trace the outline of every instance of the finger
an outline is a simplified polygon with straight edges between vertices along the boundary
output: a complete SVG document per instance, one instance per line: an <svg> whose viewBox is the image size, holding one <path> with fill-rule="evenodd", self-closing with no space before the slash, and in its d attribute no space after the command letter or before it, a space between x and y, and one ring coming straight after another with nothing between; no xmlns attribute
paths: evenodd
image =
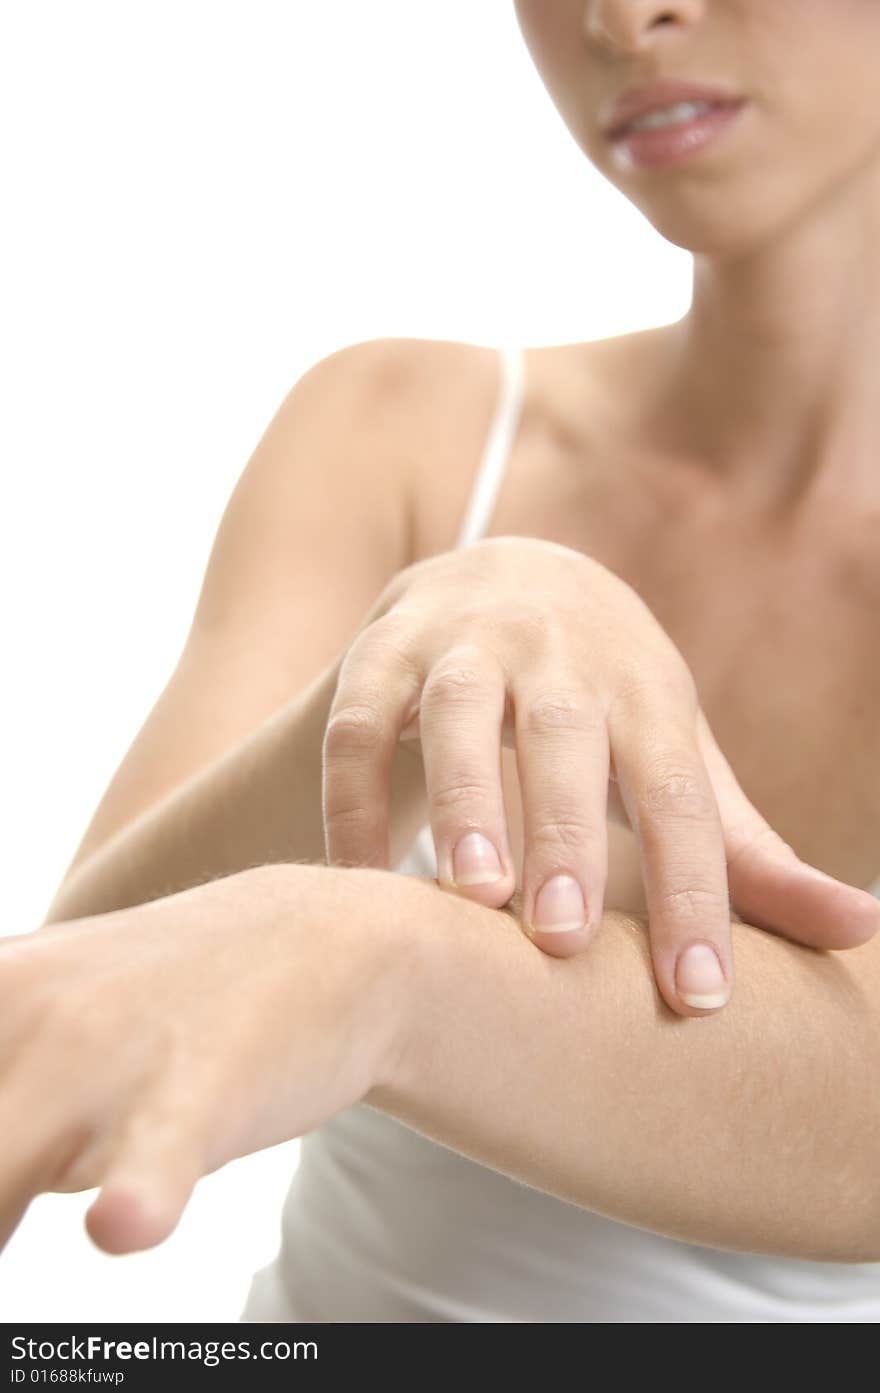
<svg viewBox="0 0 880 1393"><path fill-rule="evenodd" d="M732 768L716 742L703 711L698 712L698 738L703 759L711 777L722 822L732 903L744 921L816 948L839 949L858 946L870 939L880 926L880 904L868 892L840 882L801 860L790 846L774 831L746 796Z"/></svg>
<svg viewBox="0 0 880 1393"><path fill-rule="evenodd" d="M501 731L506 704L506 677L503 669L490 652L475 645L463 645L449 651L428 673L421 695L419 717L428 804L440 884L491 908L506 904L515 889L515 868L509 845L501 766Z"/></svg>
<svg viewBox="0 0 880 1393"><path fill-rule="evenodd" d="M194 1188L207 1168L205 1144L181 1107L169 1099L141 1107L126 1120L106 1170L99 1195L88 1210L84 1221L90 1237L104 1252L119 1254L148 1249L166 1240L175 1229Z"/></svg>
<svg viewBox="0 0 880 1393"><path fill-rule="evenodd" d="M16 1196L4 1196L0 1204L0 1253L12 1237L26 1213L33 1196L27 1193L22 1193Z"/></svg>
<svg viewBox="0 0 880 1393"><path fill-rule="evenodd" d="M584 949L602 916L608 867L607 805L609 770L609 747L605 705L572 676L514 682L517 767L522 795L524 849L523 870L523 923L536 945L555 956L569 956Z"/></svg>
<svg viewBox="0 0 880 1393"><path fill-rule="evenodd" d="M23 1218L32 1199L38 1191L34 1186L33 1173L35 1157L28 1139L17 1136L14 1127L5 1126L3 1133L3 1154L0 1172L0 1252L4 1248Z"/></svg>
<svg viewBox="0 0 880 1393"><path fill-rule="evenodd" d="M621 794L640 849L653 967L658 988L669 1008L684 1016L721 1008L729 1000L734 980L725 849L720 817L712 785L697 743L695 701L683 690L671 699L633 690L615 701L608 721Z"/></svg>
<svg viewBox="0 0 880 1393"><path fill-rule="evenodd" d="M34 1118L33 1100L5 1082L3 1104L0 1114L0 1235L0 1251L4 1248L24 1216L32 1199L44 1190L53 1161L54 1132L47 1117Z"/></svg>
<svg viewBox="0 0 880 1393"><path fill-rule="evenodd" d="M352 646L343 662L323 739L322 801L327 862L331 865L389 868L389 804L392 765L400 731L407 721L421 686L421 677L396 637L398 626L386 617L367 628Z"/></svg>

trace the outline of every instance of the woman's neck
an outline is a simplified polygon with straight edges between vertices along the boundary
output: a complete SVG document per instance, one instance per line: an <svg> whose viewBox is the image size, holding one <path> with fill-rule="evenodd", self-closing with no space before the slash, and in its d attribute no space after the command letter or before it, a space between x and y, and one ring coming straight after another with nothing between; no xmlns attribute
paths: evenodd
<svg viewBox="0 0 880 1393"><path fill-rule="evenodd" d="M685 318L665 332L656 392L643 425L659 445L697 460L758 506L784 511L809 493L846 492L880 501L880 180L876 180L873 195L820 210L771 244L740 260L696 257L692 306Z"/></svg>

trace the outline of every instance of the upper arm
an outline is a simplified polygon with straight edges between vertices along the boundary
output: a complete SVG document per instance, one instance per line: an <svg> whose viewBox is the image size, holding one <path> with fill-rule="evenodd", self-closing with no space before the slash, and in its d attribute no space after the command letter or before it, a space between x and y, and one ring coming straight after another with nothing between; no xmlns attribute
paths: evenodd
<svg viewBox="0 0 880 1393"><path fill-rule="evenodd" d="M425 345L420 340L380 339L347 346L316 363L294 384L266 429L231 494L215 536L188 636L175 668L105 792L66 874L142 811L226 751L321 673L351 640L378 593L395 573L410 563L411 510L408 463L419 418L415 406Z"/></svg>

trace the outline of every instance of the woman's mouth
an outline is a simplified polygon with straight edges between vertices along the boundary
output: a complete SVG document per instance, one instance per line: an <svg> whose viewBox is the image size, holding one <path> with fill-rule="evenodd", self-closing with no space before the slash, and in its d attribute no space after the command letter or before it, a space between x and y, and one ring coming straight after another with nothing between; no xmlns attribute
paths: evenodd
<svg viewBox="0 0 880 1393"><path fill-rule="evenodd" d="M652 97L650 89L622 99L612 121L604 129L617 162L627 167L649 168L678 163L692 158L711 144L734 124L746 104L745 99L671 92L665 101L661 92Z"/></svg>

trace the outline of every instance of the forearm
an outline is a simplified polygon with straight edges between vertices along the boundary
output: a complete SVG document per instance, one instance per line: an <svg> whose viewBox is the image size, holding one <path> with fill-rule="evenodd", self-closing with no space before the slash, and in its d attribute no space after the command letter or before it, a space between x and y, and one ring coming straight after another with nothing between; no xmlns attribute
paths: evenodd
<svg viewBox="0 0 880 1393"><path fill-rule="evenodd" d="M653 984L644 921L612 910L585 955L556 960L536 950L512 915L466 902L425 881L413 881L389 894L390 910L416 944L411 990L403 1009L402 1050L393 1080L368 1094L367 1101L455 1150L531 1185L618 1220L709 1246L839 1261L880 1261L880 1030L878 1026L879 939L843 954L819 953L738 922L732 925L738 973L732 1002L717 1015L693 1019L675 1017L661 1001Z"/></svg>
<svg viewBox="0 0 880 1393"><path fill-rule="evenodd" d="M321 863L325 860L322 812L322 740L339 670L335 664L288 704L278 710L246 738L119 831L68 873L50 905L44 924L130 907L259 865L295 862ZM420 762L402 744L392 771L392 857L400 856L413 832L425 792Z"/></svg>

